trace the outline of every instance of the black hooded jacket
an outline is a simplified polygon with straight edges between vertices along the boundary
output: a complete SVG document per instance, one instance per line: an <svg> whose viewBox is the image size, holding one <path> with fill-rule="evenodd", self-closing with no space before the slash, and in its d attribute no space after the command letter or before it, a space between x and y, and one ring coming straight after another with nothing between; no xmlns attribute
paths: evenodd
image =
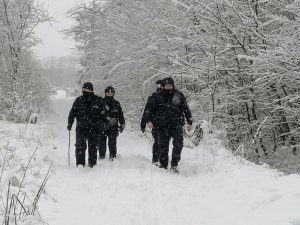
<svg viewBox="0 0 300 225"><path fill-rule="evenodd" d="M68 124L72 127L73 124L76 117L76 130L84 130L94 128L101 128L102 123L103 123L105 111L105 105L102 98L98 96L93 93L85 93L81 96L76 98L69 114L68 120Z"/></svg>
<svg viewBox="0 0 300 225"><path fill-rule="evenodd" d="M170 91L164 90L158 93L156 93L149 97L148 102L145 108L144 115L142 121L143 123L152 122L155 127L159 127L163 126L163 127L171 125L176 125L183 126L186 120L188 124L192 125L192 117L191 112L188 105L185 97L182 92L175 89Z"/></svg>
<svg viewBox="0 0 300 225"><path fill-rule="evenodd" d="M120 106L120 102L114 99L114 97L111 97L105 96L104 100L105 104L105 126L108 127L118 127L118 124L123 125L121 124L125 124L125 120L121 105Z"/></svg>
<svg viewBox="0 0 300 225"><path fill-rule="evenodd" d="M156 97L156 96L161 90L158 89L157 92L153 93L149 96L146 104L144 110L141 121L141 130L144 132L147 123L153 120L154 116L154 115L150 113L154 113L149 111L150 110L150 106Z"/></svg>

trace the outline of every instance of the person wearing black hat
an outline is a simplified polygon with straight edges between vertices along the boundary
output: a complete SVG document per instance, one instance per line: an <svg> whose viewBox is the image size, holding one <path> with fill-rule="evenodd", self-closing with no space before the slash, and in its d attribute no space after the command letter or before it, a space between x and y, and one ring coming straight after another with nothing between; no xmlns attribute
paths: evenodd
<svg viewBox="0 0 300 225"><path fill-rule="evenodd" d="M175 89L174 81L170 76L162 80L163 89L164 90L156 94L154 98L151 99L147 112L147 127L150 129L156 128L158 135L158 147L160 152L159 157L160 167L167 169L169 162L169 143L171 138L173 138L173 147L171 163L171 170L176 173L178 173L178 164L181 158L181 154L183 146L183 126L186 120L188 124L188 131L192 131L192 117L191 112L188 105L185 97L182 92Z"/></svg>
<svg viewBox="0 0 300 225"><path fill-rule="evenodd" d="M88 166L92 167L96 165L97 157L97 151L98 137L101 125L103 118L102 118L105 112L103 99L93 93L93 85L89 82L85 82L82 87L82 96L76 98L70 111L68 119L68 124L67 128L70 132L75 119L76 119L76 147L75 151L76 159L76 165L79 166L80 165L85 166L85 154L87 147L88 142Z"/></svg>
<svg viewBox="0 0 300 225"><path fill-rule="evenodd" d="M144 134L146 127L146 123L150 121L150 117L152 117L148 115L148 111L149 105L153 98L155 98L156 94L162 91L163 90L162 85L162 80L157 80L156 82L156 86L157 90L149 96L144 110L141 122L141 130ZM159 155L158 140L158 136L157 131L155 127L153 127L151 132L154 140L152 148L152 162L153 164L158 166L159 164Z"/></svg>
<svg viewBox="0 0 300 225"><path fill-rule="evenodd" d="M125 127L125 120L120 102L114 99L115 91L115 90L112 86L108 86L105 90L105 97L104 99L106 111L103 132L100 132L99 139L99 157L100 159L104 159L106 154L106 150L107 140L108 139L109 154L109 158L112 162L116 157L117 151L117 137L119 133L120 130L121 134L124 131Z"/></svg>

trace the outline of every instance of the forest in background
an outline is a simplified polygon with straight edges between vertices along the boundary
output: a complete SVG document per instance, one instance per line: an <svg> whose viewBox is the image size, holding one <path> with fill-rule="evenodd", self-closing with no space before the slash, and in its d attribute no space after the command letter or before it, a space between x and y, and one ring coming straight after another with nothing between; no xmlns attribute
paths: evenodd
<svg viewBox="0 0 300 225"><path fill-rule="evenodd" d="M74 85L77 80L77 74L79 73L80 69L77 57L73 56L61 56L59 57L53 56L49 57L46 57L42 59L41 64L41 72L46 79L50 86L63 89L67 88L75 90L74 89Z"/></svg>
<svg viewBox="0 0 300 225"><path fill-rule="evenodd" d="M40 41L34 34L34 30L39 24L52 21L52 19L42 5L33 0L1 0L0 3L0 113L1 119L16 122L28 122L29 118L32 113L40 113L41 109L48 107L48 100L50 93L50 88L42 73L40 64L37 60L32 51L32 47L38 44Z"/></svg>
<svg viewBox="0 0 300 225"><path fill-rule="evenodd" d="M77 50L81 57L80 62L83 69L79 77L79 81L93 81L98 89L103 89L106 84L112 84L117 87L117 96L126 108L128 119L136 122L140 121L141 113L147 97L154 89L155 80L168 76L175 78L177 88L185 93L191 105L195 121L204 119L210 121L212 127L223 130L220 135L228 148L236 154L252 161L266 163L287 172L299 172L299 86L300 82L299 59L299 29L300 1L296 0L230 0L110 0L106 1L94 0L87 4L82 4L69 11L69 17L74 18L75 25L65 32L79 43Z"/></svg>

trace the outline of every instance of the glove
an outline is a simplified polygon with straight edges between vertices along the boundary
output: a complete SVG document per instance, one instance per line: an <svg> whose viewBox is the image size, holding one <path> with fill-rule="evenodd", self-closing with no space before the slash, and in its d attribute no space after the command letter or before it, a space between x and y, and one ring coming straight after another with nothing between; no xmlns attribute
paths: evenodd
<svg viewBox="0 0 300 225"><path fill-rule="evenodd" d="M67 131L68 129L70 131L72 127L73 126L69 124L67 127Z"/></svg>
<svg viewBox="0 0 300 225"><path fill-rule="evenodd" d="M125 127L125 123L123 123L122 125L121 123L120 132L121 133L124 131Z"/></svg>

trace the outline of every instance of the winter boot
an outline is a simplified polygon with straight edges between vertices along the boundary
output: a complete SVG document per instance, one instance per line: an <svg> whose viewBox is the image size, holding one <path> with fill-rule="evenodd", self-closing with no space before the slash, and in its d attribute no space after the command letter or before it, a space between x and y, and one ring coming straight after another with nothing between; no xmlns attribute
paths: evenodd
<svg viewBox="0 0 300 225"><path fill-rule="evenodd" d="M179 174L179 171L177 166L172 166L170 169L173 173L178 174Z"/></svg>
<svg viewBox="0 0 300 225"><path fill-rule="evenodd" d="M109 159L110 161L114 161L116 158L116 156L110 156Z"/></svg>
<svg viewBox="0 0 300 225"><path fill-rule="evenodd" d="M163 169L167 170L167 167L163 166L162 166L160 163L159 168L163 168Z"/></svg>
<svg viewBox="0 0 300 225"><path fill-rule="evenodd" d="M160 166L160 164L157 160L156 162L153 162L152 164L158 167Z"/></svg>
<svg viewBox="0 0 300 225"><path fill-rule="evenodd" d="M95 166L91 164L88 164L89 169L90 168L93 168Z"/></svg>

